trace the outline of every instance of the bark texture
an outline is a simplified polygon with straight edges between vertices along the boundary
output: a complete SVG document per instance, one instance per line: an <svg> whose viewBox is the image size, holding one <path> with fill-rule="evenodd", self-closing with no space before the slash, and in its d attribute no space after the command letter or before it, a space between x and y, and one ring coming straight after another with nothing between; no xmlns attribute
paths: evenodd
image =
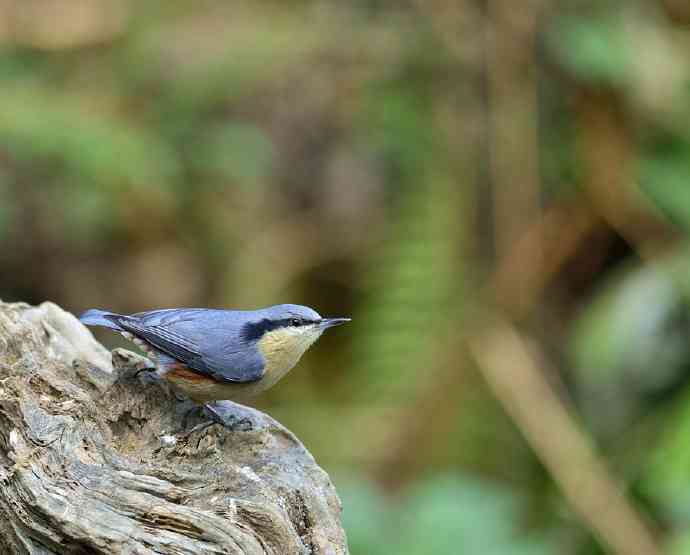
<svg viewBox="0 0 690 555"><path fill-rule="evenodd" d="M75 317L49 302L38 307L0 303L0 554L122 553L127 554L347 554L346 538L340 524L340 502L330 480L293 434L263 413L225 401L217 408L229 422L243 421L232 430L218 425L182 440L175 436L183 429L182 418L189 407L147 372L135 373L148 365L147 360L126 350L107 351Z"/></svg>

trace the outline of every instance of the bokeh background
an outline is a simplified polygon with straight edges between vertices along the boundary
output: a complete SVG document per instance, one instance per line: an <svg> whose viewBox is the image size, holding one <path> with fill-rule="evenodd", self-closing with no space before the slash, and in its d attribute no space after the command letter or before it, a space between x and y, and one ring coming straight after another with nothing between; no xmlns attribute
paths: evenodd
<svg viewBox="0 0 690 555"><path fill-rule="evenodd" d="M93 306L124 312L171 306L255 307L284 302L307 303L327 315L351 315L353 323L328 333L288 378L256 403L297 433L334 480L344 502L344 519L353 555L690 553L690 251L685 240L690 224L690 5L684 0L452 0L248 1L2 0L0 4L0 297L8 301L54 301L76 313ZM98 336L112 347L119 340L108 334Z"/></svg>

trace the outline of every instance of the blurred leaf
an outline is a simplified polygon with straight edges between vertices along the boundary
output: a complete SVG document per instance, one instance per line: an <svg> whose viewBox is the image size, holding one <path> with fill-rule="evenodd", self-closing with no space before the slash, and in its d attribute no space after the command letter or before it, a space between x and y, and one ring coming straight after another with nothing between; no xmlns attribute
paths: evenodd
<svg viewBox="0 0 690 555"><path fill-rule="evenodd" d="M153 20L151 25L140 29L125 46L122 61L122 71L128 75L127 84L147 92L153 85L160 94L154 106L160 110L160 124L169 133L175 135L194 127L214 108L222 107L239 98L251 97L257 88L284 76L287 68L305 61L311 55L322 51L335 39L326 29L337 22L331 21L319 27L299 6L284 7L274 4L268 8L254 3L248 10L245 6L216 3L201 10L188 10L174 18Z"/></svg>
<svg viewBox="0 0 690 555"><path fill-rule="evenodd" d="M643 160L641 168L641 178L642 190L673 222L681 227L686 231L690 231L690 168L690 143L684 142L680 145L676 145Z"/></svg>
<svg viewBox="0 0 690 555"><path fill-rule="evenodd" d="M81 107L79 103L33 86L18 88L5 87L0 93L0 142L16 159L30 164L53 163L71 177L72 186L99 186L118 187L123 185L166 186L177 174L178 168L174 153L153 135L106 114L92 113Z"/></svg>
<svg viewBox="0 0 690 555"><path fill-rule="evenodd" d="M646 470L644 479L641 486L644 492L655 502L664 508L666 513L686 526L690 523L690 391L686 391L684 396L676 403L676 409L666 421L661 439L658 446L654 450L651 463Z"/></svg>
<svg viewBox="0 0 690 555"><path fill-rule="evenodd" d="M114 197L108 189L94 186L90 187L78 187L68 184L63 184L59 188L48 193L53 198L57 213L61 212L62 218L60 230L67 240L76 248L97 247L105 239L115 226L117 219L117 212L113 207Z"/></svg>
<svg viewBox="0 0 690 555"><path fill-rule="evenodd" d="M669 555L690 555L690 533L686 532L682 532L674 537L671 537L667 543L668 548L664 551Z"/></svg>
<svg viewBox="0 0 690 555"><path fill-rule="evenodd" d="M662 390L678 379L690 355L685 322L687 318L686 296L683 285L687 280L683 275L690 270L687 256L683 253L675 258L645 267L629 267L616 279L607 284L595 299L584 307L573 328L571 343L571 356L580 397L585 410L592 418L592 424L601 432L617 433L628 424L630 418L640 407L640 397L645 394L653 394Z"/></svg>
<svg viewBox="0 0 690 555"><path fill-rule="evenodd" d="M190 153L190 165L202 175L209 175L214 178L214 183L222 182L218 186L224 186L229 181L243 185L255 185L271 173L274 154L273 144L258 126L236 123L230 123L225 125L219 125L209 129L204 133L205 137L199 141Z"/></svg>
<svg viewBox="0 0 690 555"><path fill-rule="evenodd" d="M433 132L427 121L429 117L428 108L419 94L403 90L393 83L380 85L372 89L368 106L363 115L366 119L360 124L367 135L367 141L393 171L404 178L411 178L419 173L427 161L433 142Z"/></svg>
<svg viewBox="0 0 690 555"><path fill-rule="evenodd" d="M578 78L596 83L610 85L623 85L630 79L632 70L631 58L634 48L629 35L620 19L596 19L564 18L559 20L547 35L548 43L560 62Z"/></svg>
<svg viewBox="0 0 690 555"><path fill-rule="evenodd" d="M343 518L353 555L373 555L394 553L398 555L429 555L459 553L470 555L546 555L554 552L555 545L547 537L533 537L521 531L519 521L522 499L508 488L467 476L441 476L417 483L396 505L391 501L386 502L365 482L352 482L338 483L343 500Z"/></svg>
<svg viewBox="0 0 690 555"><path fill-rule="evenodd" d="M10 83L15 80L30 76L34 77L42 72L48 64L45 56L40 55L37 51L26 48L20 48L16 47L12 48L0 48L0 81Z"/></svg>
<svg viewBox="0 0 690 555"><path fill-rule="evenodd" d="M372 484L364 480L353 477L346 479L338 480L338 490L343 504L342 521L347 534L349 550L354 555L388 555L389 551L386 542L392 531L388 503Z"/></svg>
<svg viewBox="0 0 690 555"><path fill-rule="evenodd" d="M460 235L457 223L457 211L461 205L455 186L442 176L430 175L422 185L423 176L418 176L419 187L400 190L398 210L389 233L389 239L377 257L372 259L369 270L371 283L370 294L365 313L358 315L357 321L365 324L366 328L360 328L356 322L354 328L356 335L355 356L361 361L354 367L362 370L357 379L367 383L357 388L360 393L373 396L384 395L388 398L409 399L419 394L417 373L433 364L433 345L439 335L445 333L450 321L459 317L455 312L461 305L452 303L453 293L459 289L461 276L456 270L458 242Z"/></svg>

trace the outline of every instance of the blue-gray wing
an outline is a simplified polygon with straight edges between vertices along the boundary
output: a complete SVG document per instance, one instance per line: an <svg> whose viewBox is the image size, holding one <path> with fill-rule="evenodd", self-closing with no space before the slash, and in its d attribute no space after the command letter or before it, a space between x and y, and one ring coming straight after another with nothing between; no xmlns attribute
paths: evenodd
<svg viewBox="0 0 690 555"><path fill-rule="evenodd" d="M221 381L240 383L251 382L259 379L264 375L265 362L260 352L255 346L241 339L241 319L231 311L203 309L169 309L135 314L131 316L113 316L121 327L146 341L161 351L182 362L190 368Z"/></svg>

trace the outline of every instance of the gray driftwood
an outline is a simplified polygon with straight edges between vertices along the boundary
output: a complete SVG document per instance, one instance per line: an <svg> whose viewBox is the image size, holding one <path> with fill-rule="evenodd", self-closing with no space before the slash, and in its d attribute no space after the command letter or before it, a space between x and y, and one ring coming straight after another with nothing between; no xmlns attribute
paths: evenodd
<svg viewBox="0 0 690 555"><path fill-rule="evenodd" d="M145 372L135 375L136 370L147 366L146 360L128 351L116 350L111 356L71 314L48 302L36 308L21 304L0 304L0 554L108 553L139 554L347 554L346 540L340 524L340 502L330 480L292 433L264 414L229 402L219 409L229 419L245 419L235 431L217 426L190 436L187 441L176 441L186 406Z"/></svg>

